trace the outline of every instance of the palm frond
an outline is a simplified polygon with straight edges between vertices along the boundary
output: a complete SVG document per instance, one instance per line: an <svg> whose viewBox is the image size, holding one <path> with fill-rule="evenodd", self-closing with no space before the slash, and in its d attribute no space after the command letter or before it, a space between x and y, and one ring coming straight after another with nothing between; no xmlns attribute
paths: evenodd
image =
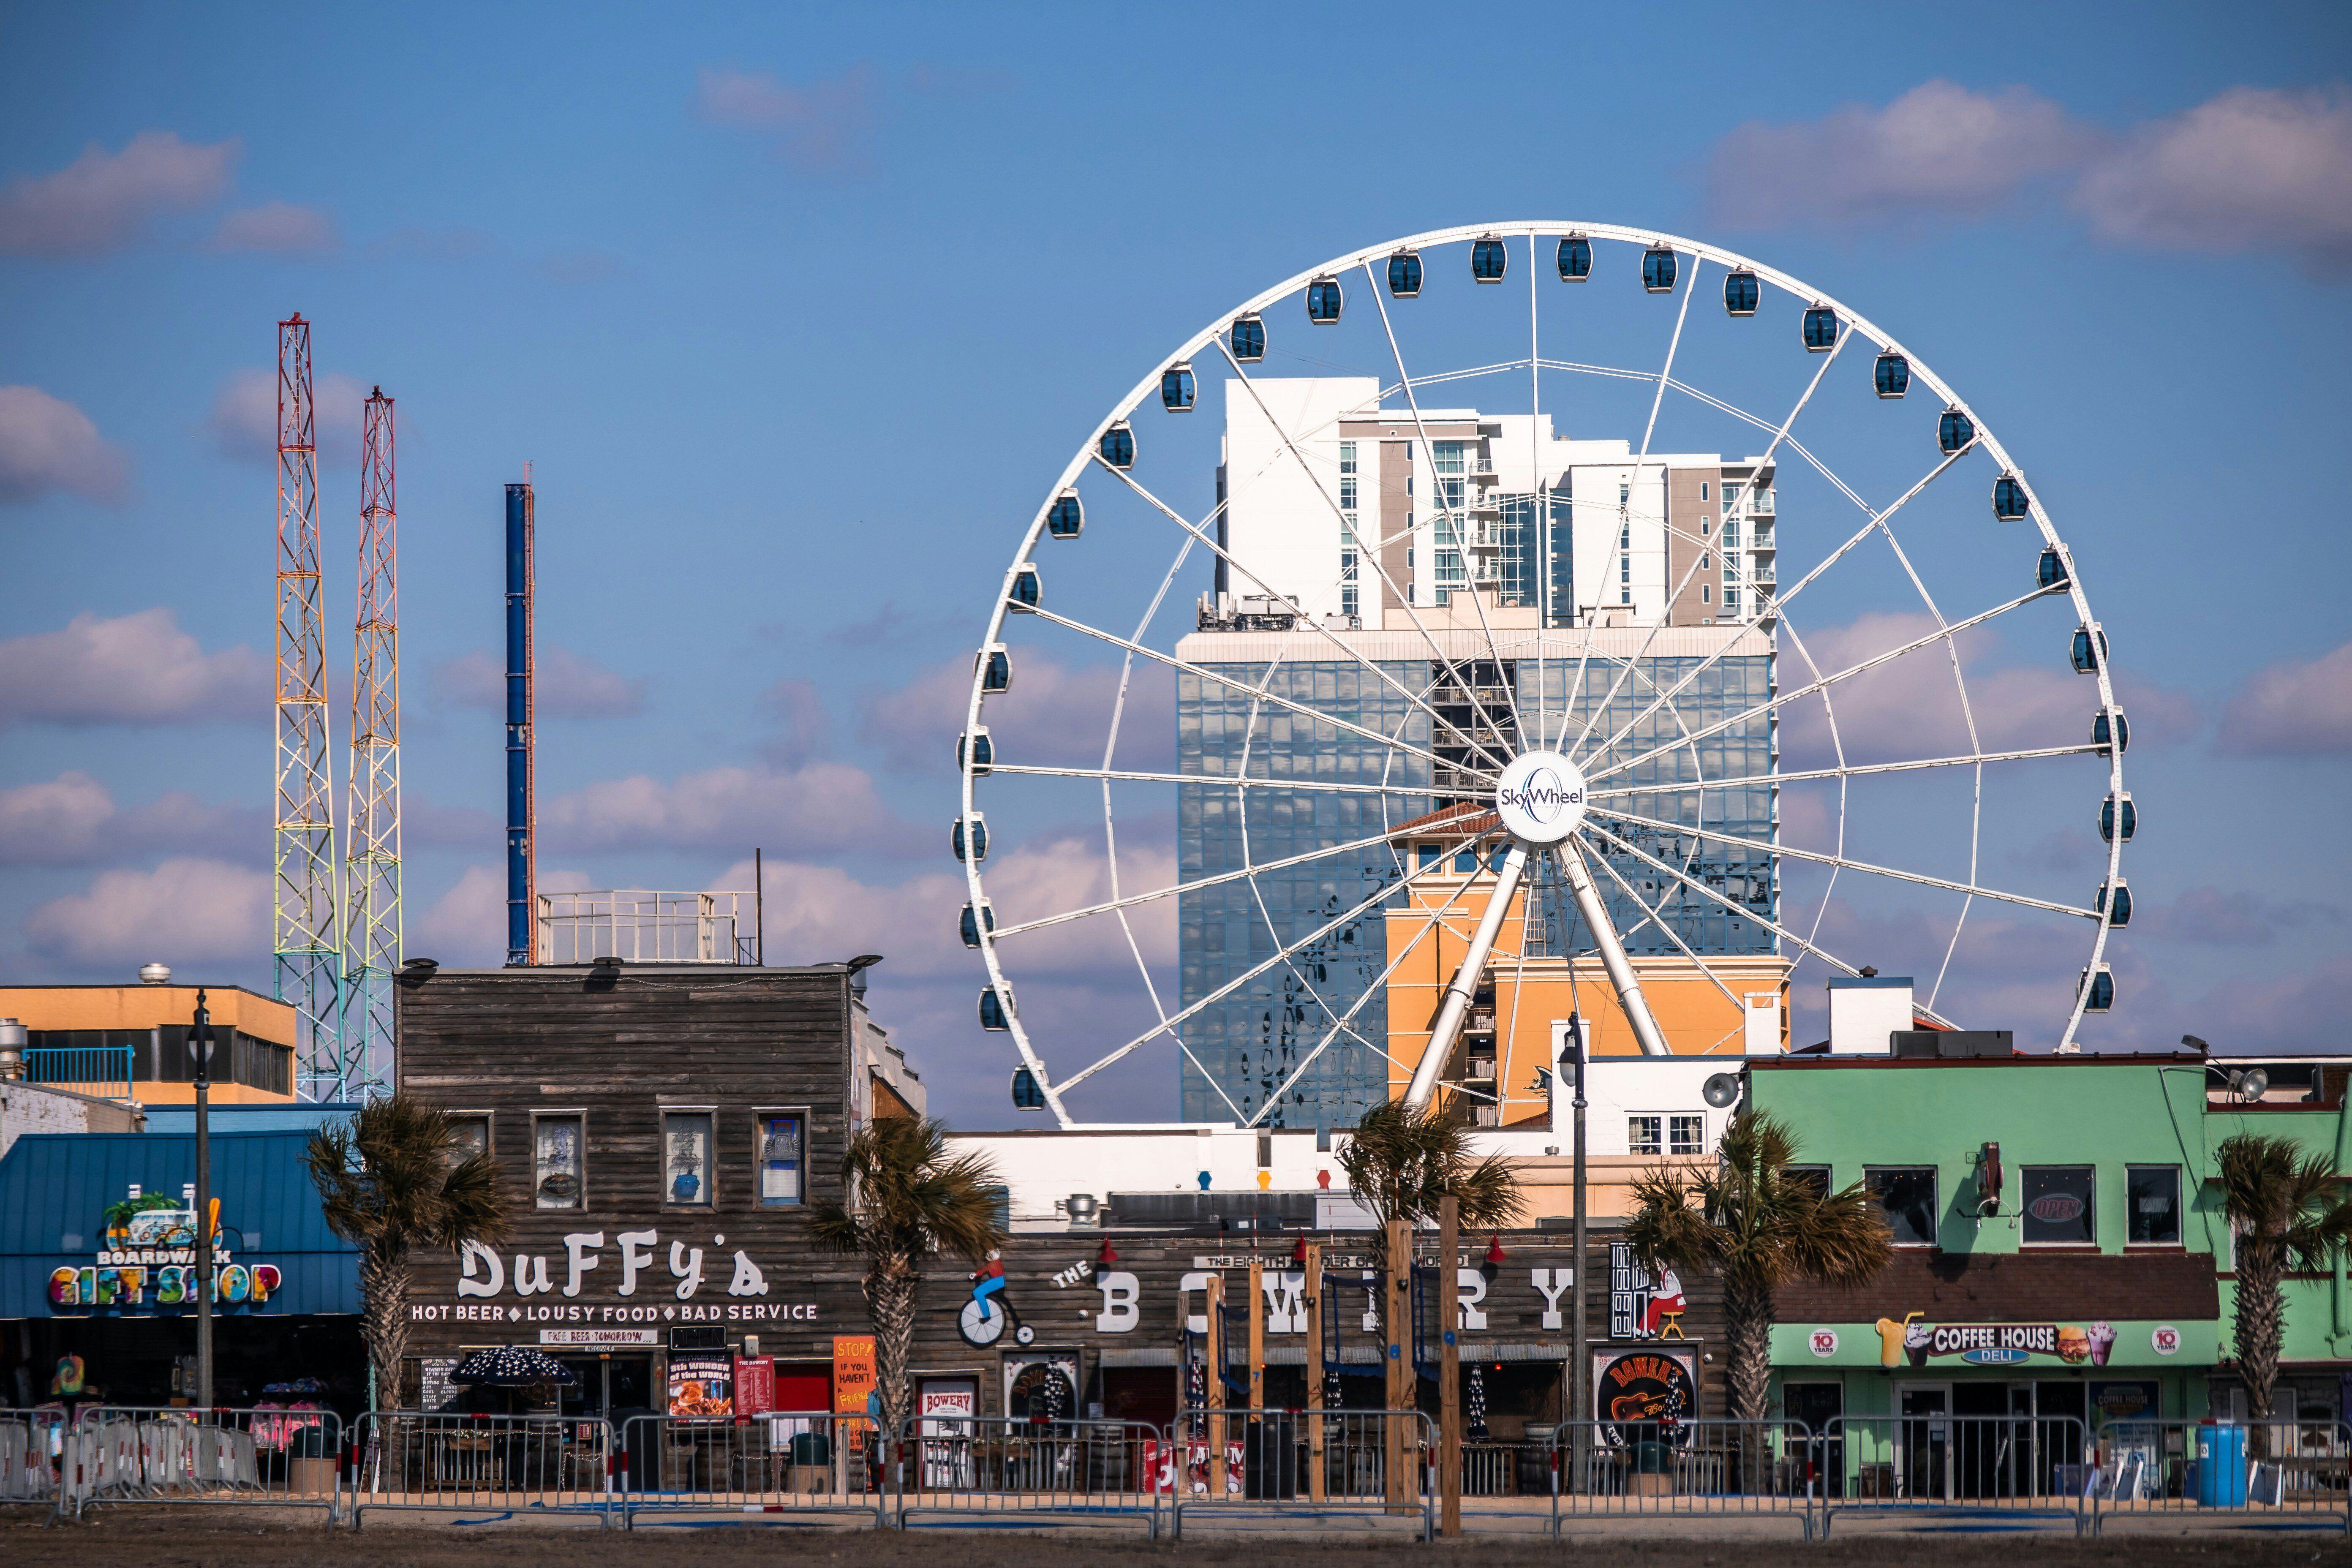
<svg viewBox="0 0 2352 1568"><path fill-rule="evenodd" d="M1381 1225L1400 1220L1414 1225L1435 1217L1444 1196L1454 1197L1461 1224L1475 1228L1496 1228L1516 1223L1527 1212L1514 1162L1496 1154L1475 1159L1470 1150L1468 1130L1435 1108L1417 1111L1395 1101L1369 1110L1336 1156L1354 1195Z"/></svg>
<svg viewBox="0 0 2352 1568"><path fill-rule="evenodd" d="M812 1204L803 1217L811 1237L819 1246L837 1255L861 1256L884 1268L908 1268L945 1251L978 1262L1004 1238L990 1188L999 1184L992 1164L981 1153L948 1155L945 1124L930 1119L885 1118L872 1121L852 1137L841 1164L847 1197Z"/></svg>

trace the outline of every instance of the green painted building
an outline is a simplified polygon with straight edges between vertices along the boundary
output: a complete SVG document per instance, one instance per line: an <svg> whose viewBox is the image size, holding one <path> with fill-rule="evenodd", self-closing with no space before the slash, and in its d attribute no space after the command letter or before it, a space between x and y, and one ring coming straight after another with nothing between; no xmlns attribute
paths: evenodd
<svg viewBox="0 0 2352 1568"><path fill-rule="evenodd" d="M2198 1056L1799 1056L1749 1062L1745 1102L1797 1131L1802 1162L1819 1167L1832 1188L1864 1180L1878 1198L1897 1242L1896 1258L1870 1285L1844 1291L1796 1283L1780 1291L1773 1346L1775 1410L1821 1429L1831 1416L2074 1415L2094 1434L2104 1421L2243 1414L2243 1394L2231 1364L2231 1247L2213 1184L2216 1147L2240 1131L2286 1135L2352 1169L2343 1058L2221 1062ZM2276 1415L2340 1419L2352 1382L2352 1301L2341 1264L2332 1277L2290 1277ZM2229 1075L2259 1065L2267 1089Z"/></svg>

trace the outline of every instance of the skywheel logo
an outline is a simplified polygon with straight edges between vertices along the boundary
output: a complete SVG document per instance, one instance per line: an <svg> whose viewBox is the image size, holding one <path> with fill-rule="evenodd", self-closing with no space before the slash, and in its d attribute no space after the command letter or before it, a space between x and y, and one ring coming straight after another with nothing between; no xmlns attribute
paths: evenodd
<svg viewBox="0 0 2352 1568"><path fill-rule="evenodd" d="M1497 790L1498 805L1515 806L1540 824L1552 824L1568 808L1583 805L1584 795L1581 788L1572 788L1563 784L1556 772L1548 766L1535 770L1519 788L1515 790L1507 785Z"/></svg>
<svg viewBox="0 0 2352 1568"><path fill-rule="evenodd" d="M1582 773L1572 762L1554 752L1531 752L1514 760L1497 780L1495 800L1496 812L1505 828L1523 843L1540 847L1562 842L1579 828L1587 806L1587 786Z"/></svg>

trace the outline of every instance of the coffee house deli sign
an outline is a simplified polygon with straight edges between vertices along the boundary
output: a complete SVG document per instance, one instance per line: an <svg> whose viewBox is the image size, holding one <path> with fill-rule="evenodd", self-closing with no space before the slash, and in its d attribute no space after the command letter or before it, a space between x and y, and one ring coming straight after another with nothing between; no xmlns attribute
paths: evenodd
<svg viewBox="0 0 2352 1568"><path fill-rule="evenodd" d="M2104 1369L2112 1362L2158 1365L2182 1353L2189 1339L2177 1324L2088 1321L1948 1322L1930 1321L1916 1310L1899 1320L1883 1317L1862 1330L1821 1326L1790 1331L1801 1337L1802 1352L1817 1362L1874 1363L1884 1369L1925 1368L1937 1363L1997 1367L2053 1363Z"/></svg>

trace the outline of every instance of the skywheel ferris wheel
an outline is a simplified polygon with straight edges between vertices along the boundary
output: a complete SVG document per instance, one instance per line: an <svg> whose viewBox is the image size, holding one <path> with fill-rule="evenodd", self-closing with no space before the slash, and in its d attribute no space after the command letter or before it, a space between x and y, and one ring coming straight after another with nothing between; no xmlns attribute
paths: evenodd
<svg viewBox="0 0 2352 1568"><path fill-rule="evenodd" d="M2063 1052L2116 1000L2107 940L2132 914L2121 857L2137 825L2122 771L2129 728L2075 560L2017 462L1960 395L1892 335L1822 290L1705 242L1609 225L1525 221L1423 233L1336 258L1255 295L1188 338L1111 407L1046 489L994 594L957 745L962 802L949 837L967 879L961 934L985 966L980 1020L1012 1044L1015 1104L1083 1125L1075 1099L1178 1067L1185 1121L1329 1126L1391 1097L1507 1127L1544 1091L1553 1020L1576 1012L1601 1049L1662 1057L1801 1045L1806 983L1910 966L1923 1027L2000 1026ZM1013 849L1014 835L1051 837L1059 863ZM1977 1017L1978 994L1999 990L2001 1016Z"/></svg>

